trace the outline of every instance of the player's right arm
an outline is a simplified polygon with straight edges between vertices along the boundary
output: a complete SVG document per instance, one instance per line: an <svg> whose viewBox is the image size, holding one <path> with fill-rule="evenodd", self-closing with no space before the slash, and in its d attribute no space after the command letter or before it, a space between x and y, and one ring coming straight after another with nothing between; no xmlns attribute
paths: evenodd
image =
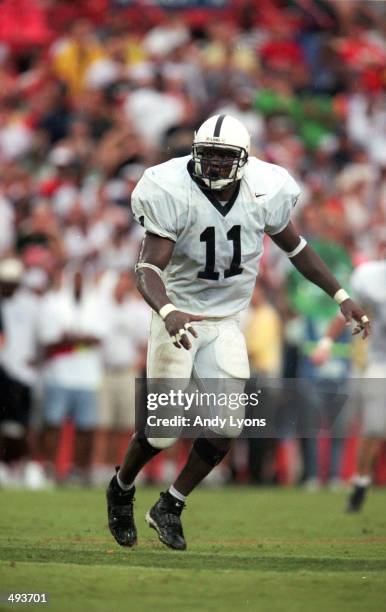
<svg viewBox="0 0 386 612"><path fill-rule="evenodd" d="M138 262L136 266L136 277L138 289L146 301L163 319L167 330L177 348L183 347L188 351L191 347L188 331L196 338L197 334L189 322L201 320L205 317L196 316L180 311L171 303L166 291L162 276L162 272L168 264L172 256L175 244L184 222L184 215L181 206L181 200L175 198L173 194L178 185L170 185L170 176L167 177L150 167L144 174L133 191L131 201L132 209L135 219L145 228L146 232L141 248Z"/></svg>
<svg viewBox="0 0 386 612"><path fill-rule="evenodd" d="M151 308L162 316L164 307L171 306L170 300L167 295L164 283L161 277L161 273L165 268L169 262L173 252L174 246L174 242L170 239L147 232L143 240L136 269L136 274L137 288ZM193 337L197 337L197 333L191 325L191 321L199 321L205 317L194 315L173 309L165 316L163 316L166 328L170 336L176 340L172 343L178 348L184 347L188 351L191 347L191 343L188 336L187 331L191 333Z"/></svg>

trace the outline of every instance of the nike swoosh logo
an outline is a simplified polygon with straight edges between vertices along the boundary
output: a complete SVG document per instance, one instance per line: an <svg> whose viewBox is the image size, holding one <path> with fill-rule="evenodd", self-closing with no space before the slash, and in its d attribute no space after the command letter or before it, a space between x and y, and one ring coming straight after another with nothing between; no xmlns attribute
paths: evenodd
<svg viewBox="0 0 386 612"><path fill-rule="evenodd" d="M265 193L259 194L256 193L254 194L256 198L258 198L266 195L267 194L263 194Z"/></svg>

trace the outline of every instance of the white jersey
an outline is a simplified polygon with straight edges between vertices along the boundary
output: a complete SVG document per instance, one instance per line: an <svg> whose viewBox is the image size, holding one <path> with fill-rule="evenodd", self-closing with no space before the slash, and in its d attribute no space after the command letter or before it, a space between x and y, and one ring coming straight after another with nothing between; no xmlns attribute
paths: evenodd
<svg viewBox="0 0 386 612"><path fill-rule="evenodd" d="M213 197L213 192L203 191L191 177L188 165L191 156L172 159L162 164L147 169L132 194L132 207L135 218L144 226L147 231L172 240L175 244L171 260L162 274L169 300L181 310L210 317L232 316L248 306L255 283L259 262L263 252L264 232L274 236L286 227L300 191L297 184L284 168L250 157L243 177L239 183L234 196L228 203L223 204Z"/></svg>
<svg viewBox="0 0 386 612"><path fill-rule="evenodd" d="M36 358L37 348L37 328L40 315L40 298L22 286L9 299L3 299L1 304L5 341L0 353L0 364L11 377L29 386L35 383L38 374L31 363Z"/></svg>
<svg viewBox="0 0 386 612"><path fill-rule="evenodd" d="M353 273L351 279L351 286L356 296L363 304L371 309L372 317L372 332L369 338L369 360L372 361L385 363L386 359L386 260L379 260L365 263L359 266Z"/></svg>

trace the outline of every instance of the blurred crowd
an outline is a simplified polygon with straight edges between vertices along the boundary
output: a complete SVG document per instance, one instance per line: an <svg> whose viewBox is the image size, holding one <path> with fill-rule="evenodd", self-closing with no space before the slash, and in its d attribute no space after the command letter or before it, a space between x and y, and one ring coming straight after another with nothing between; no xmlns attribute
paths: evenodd
<svg viewBox="0 0 386 612"><path fill-rule="evenodd" d="M347 288L352 267L381 255L386 243L386 8L385 2L345 0L229 0L217 8L199 8L199 2L184 10L164 10L161 4L119 0L2 0L0 11L0 276L2 308L1 388L11 396L14 414L21 410L20 425L3 416L0 479L5 484L18 476L9 472L14 458L28 455L26 482L38 483L55 475L61 428L66 417L71 416L76 428L72 478L89 478L91 467L100 466L96 480L109 473L135 421L127 397L133 398L135 377L144 370L149 311L135 290L133 271L143 230L132 221L130 194L146 167L190 152L194 129L211 114L226 112L240 119L250 131L254 155L287 168L303 189L293 215L298 226ZM306 285L268 239L260 279L245 325L253 372L260 376L319 376L308 356L337 309L318 290ZM339 354L324 374L342 380L364 360L357 349L354 366L348 337L343 337ZM315 446L303 444L304 480L314 485L320 479ZM250 448L246 478L261 480L261 449ZM342 448L332 450L331 482L340 479ZM265 455L278 454L277 445L267 444ZM26 406L31 405L32 431L27 426ZM179 460L170 455L165 471Z"/></svg>

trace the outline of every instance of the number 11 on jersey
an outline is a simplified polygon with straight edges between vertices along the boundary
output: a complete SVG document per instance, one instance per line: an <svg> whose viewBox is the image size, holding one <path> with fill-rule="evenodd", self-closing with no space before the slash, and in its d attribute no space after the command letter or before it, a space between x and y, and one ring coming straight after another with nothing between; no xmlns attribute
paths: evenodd
<svg viewBox="0 0 386 612"><path fill-rule="evenodd" d="M206 242L206 258L205 269L198 272L198 278L213 280L219 280L220 274L215 269L215 241L216 239L214 226L209 226L200 234L200 242ZM224 278L228 278L242 273L244 269L240 266L241 260L241 225L234 225L227 233L227 240L233 242L233 255L230 267L224 271Z"/></svg>

